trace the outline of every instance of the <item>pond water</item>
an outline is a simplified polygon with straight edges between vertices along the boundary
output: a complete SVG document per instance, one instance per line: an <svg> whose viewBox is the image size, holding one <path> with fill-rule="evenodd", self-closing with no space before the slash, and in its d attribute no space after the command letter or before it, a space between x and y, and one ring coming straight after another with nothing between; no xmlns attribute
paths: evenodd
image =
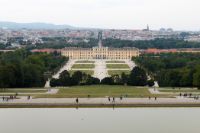
<svg viewBox="0 0 200 133"><path fill-rule="evenodd" d="M120 108L114 109L97 108L92 109L0 109L0 133L200 133L200 108Z"/></svg>

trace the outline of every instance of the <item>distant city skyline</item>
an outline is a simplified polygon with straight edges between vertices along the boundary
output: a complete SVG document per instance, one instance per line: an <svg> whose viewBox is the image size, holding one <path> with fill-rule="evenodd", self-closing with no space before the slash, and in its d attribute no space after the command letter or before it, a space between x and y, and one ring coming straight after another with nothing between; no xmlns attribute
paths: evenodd
<svg viewBox="0 0 200 133"><path fill-rule="evenodd" d="M199 9L200 1L198 0L134 0L71 0L0 0L0 21L6 21L22 23L42 22L47 23L60 24L64 24L73 26L77 27L111 29L142 29L146 28L147 24L151 27L149 29L158 30L161 28L172 28L175 30L181 30L200 31L200 15L199 17L200 7Z"/></svg>

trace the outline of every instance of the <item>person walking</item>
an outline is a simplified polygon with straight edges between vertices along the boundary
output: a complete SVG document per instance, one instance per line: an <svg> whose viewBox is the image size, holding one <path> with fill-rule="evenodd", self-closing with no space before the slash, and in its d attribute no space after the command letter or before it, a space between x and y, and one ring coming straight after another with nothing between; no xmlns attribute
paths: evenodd
<svg viewBox="0 0 200 133"><path fill-rule="evenodd" d="M115 97L113 97L113 102L115 102Z"/></svg>
<svg viewBox="0 0 200 133"><path fill-rule="evenodd" d="M31 95L27 96L27 99L30 100L31 96L29 96Z"/></svg>
<svg viewBox="0 0 200 133"><path fill-rule="evenodd" d="M120 96L120 100L123 100L123 98L124 97Z"/></svg>
<svg viewBox="0 0 200 133"><path fill-rule="evenodd" d="M111 100L109 96L108 99L109 103Z"/></svg>
<svg viewBox="0 0 200 133"><path fill-rule="evenodd" d="M77 97L76 99L76 103L78 104L79 103L79 99Z"/></svg>

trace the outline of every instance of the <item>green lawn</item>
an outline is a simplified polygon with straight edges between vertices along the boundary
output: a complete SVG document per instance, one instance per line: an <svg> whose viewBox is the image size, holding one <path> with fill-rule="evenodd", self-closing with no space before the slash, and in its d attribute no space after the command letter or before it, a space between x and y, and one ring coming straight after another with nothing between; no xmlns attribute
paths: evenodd
<svg viewBox="0 0 200 133"><path fill-rule="evenodd" d="M93 61L85 60L82 60L74 62L77 63L92 63L92 64L96 62Z"/></svg>
<svg viewBox="0 0 200 133"><path fill-rule="evenodd" d="M5 89L0 89L0 94L3 93L44 93L48 91L45 89L7 89L3 90Z"/></svg>
<svg viewBox="0 0 200 133"><path fill-rule="evenodd" d="M80 70L80 71L89 75L94 75L94 71L90 70ZM78 70L72 70L68 72L70 72L70 76L71 75Z"/></svg>
<svg viewBox="0 0 200 133"><path fill-rule="evenodd" d="M72 66L72 69L92 69L96 66L93 64L76 64Z"/></svg>
<svg viewBox="0 0 200 133"><path fill-rule="evenodd" d="M108 74L112 76L113 75L121 75L123 72L128 75L129 73L130 75L130 71L128 70L108 70Z"/></svg>
<svg viewBox="0 0 200 133"><path fill-rule="evenodd" d="M108 69L130 69L130 67L126 64L108 64L106 65Z"/></svg>
<svg viewBox="0 0 200 133"><path fill-rule="evenodd" d="M85 98L89 95L94 98L97 97L108 97L106 96L115 97L120 97L121 95L131 97L144 97L155 96L151 94L150 93L147 88L140 88L128 86L117 86L101 85L97 85L95 86L78 86L67 88L63 89L65 88L60 89L58 93L57 94L49 95L38 95L34 97L37 98L42 98L40 97L49 98L74 98L78 97L81 98Z"/></svg>
<svg viewBox="0 0 200 133"><path fill-rule="evenodd" d="M106 63L125 63L125 61L106 61Z"/></svg>
<svg viewBox="0 0 200 133"><path fill-rule="evenodd" d="M188 88L180 88L182 89L176 88L175 89L169 88L163 88L158 90L161 92L167 92L171 93L169 92L174 93L182 93L180 92L185 93L198 93L199 92L200 94L200 90L196 89Z"/></svg>

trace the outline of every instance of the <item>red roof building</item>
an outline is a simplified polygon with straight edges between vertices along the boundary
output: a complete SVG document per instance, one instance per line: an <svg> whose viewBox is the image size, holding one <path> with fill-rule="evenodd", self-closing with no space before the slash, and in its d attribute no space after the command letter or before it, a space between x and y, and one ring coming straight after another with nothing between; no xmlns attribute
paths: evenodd
<svg viewBox="0 0 200 133"><path fill-rule="evenodd" d="M160 49L153 48L149 49L142 51L146 54L154 54L167 53L174 53L178 52L177 49Z"/></svg>
<svg viewBox="0 0 200 133"><path fill-rule="evenodd" d="M31 52L36 53L50 53L59 52L60 54L61 50L59 49L33 49L35 50L31 50Z"/></svg>

